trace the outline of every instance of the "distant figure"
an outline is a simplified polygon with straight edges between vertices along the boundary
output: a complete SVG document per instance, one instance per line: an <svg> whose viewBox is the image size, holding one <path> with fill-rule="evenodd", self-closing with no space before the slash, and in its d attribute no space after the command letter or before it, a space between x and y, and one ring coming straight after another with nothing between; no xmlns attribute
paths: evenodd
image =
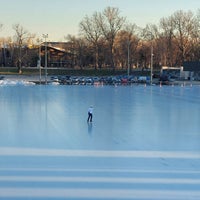
<svg viewBox="0 0 200 200"><path fill-rule="evenodd" d="M93 106L90 106L88 110L88 117L87 122L92 122L93 114Z"/></svg>

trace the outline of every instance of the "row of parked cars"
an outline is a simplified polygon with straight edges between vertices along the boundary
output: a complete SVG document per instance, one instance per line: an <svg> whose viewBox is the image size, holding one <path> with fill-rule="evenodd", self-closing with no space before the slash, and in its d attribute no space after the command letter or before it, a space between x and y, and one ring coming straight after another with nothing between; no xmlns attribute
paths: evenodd
<svg viewBox="0 0 200 200"><path fill-rule="evenodd" d="M65 85L126 85L136 83L149 83L150 81L150 77L142 76L138 76L140 77L134 76L121 75L119 76L111 76L95 77L73 76L52 76L51 78L51 82L60 84Z"/></svg>

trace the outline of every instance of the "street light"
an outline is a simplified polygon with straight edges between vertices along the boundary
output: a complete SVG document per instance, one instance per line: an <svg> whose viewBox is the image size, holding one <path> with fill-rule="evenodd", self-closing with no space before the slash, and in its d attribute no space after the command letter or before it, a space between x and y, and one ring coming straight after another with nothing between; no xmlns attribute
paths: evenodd
<svg viewBox="0 0 200 200"><path fill-rule="evenodd" d="M127 56L128 62L127 61L128 64L127 72L128 78L129 80L130 68L130 41L128 39L128 56L127 54L128 58Z"/></svg>
<svg viewBox="0 0 200 200"><path fill-rule="evenodd" d="M153 71L153 55L154 57L153 52L153 44L151 44L151 75L150 79L151 77L150 82L152 86Z"/></svg>
<svg viewBox="0 0 200 200"><path fill-rule="evenodd" d="M47 42L48 34L43 34L43 38L45 39L45 84L47 84Z"/></svg>
<svg viewBox="0 0 200 200"><path fill-rule="evenodd" d="M151 47L150 54L151 52L150 59L150 83L152 86L153 78L153 56L154 58L153 49L153 41L154 37L152 32L149 30L148 32L148 29L146 33L146 37L150 42L151 40Z"/></svg>
<svg viewBox="0 0 200 200"><path fill-rule="evenodd" d="M41 44L42 40L38 39L37 42L38 40L38 59L39 57L38 61L37 66L39 69L39 81L41 85Z"/></svg>

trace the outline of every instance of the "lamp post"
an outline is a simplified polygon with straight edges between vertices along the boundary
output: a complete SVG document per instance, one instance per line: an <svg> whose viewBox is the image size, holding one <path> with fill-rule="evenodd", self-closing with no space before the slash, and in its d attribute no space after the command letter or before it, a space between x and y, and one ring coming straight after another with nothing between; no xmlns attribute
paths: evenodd
<svg viewBox="0 0 200 200"><path fill-rule="evenodd" d="M43 38L45 39L45 84L47 84L47 42L48 34L43 34Z"/></svg>
<svg viewBox="0 0 200 200"><path fill-rule="evenodd" d="M128 53L127 57L128 61L127 64L128 62L127 73L128 78L129 80L130 68L130 42L128 39Z"/></svg>
<svg viewBox="0 0 200 200"><path fill-rule="evenodd" d="M153 45L151 42L151 72L150 77L151 75L150 80L150 84L152 85L153 71Z"/></svg>
<svg viewBox="0 0 200 200"><path fill-rule="evenodd" d="M39 81L41 85L41 42L43 41L38 39L38 61L37 66L39 69Z"/></svg>
<svg viewBox="0 0 200 200"><path fill-rule="evenodd" d="M40 85L41 83L41 44L39 44L39 75Z"/></svg>

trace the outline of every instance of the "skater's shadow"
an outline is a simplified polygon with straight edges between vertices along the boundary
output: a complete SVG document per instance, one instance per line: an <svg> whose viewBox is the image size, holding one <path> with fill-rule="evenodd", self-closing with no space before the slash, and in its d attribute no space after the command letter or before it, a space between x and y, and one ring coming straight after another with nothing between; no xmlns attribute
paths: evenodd
<svg viewBox="0 0 200 200"><path fill-rule="evenodd" d="M90 122L86 123L88 124L88 134L91 135L92 135L92 123Z"/></svg>

